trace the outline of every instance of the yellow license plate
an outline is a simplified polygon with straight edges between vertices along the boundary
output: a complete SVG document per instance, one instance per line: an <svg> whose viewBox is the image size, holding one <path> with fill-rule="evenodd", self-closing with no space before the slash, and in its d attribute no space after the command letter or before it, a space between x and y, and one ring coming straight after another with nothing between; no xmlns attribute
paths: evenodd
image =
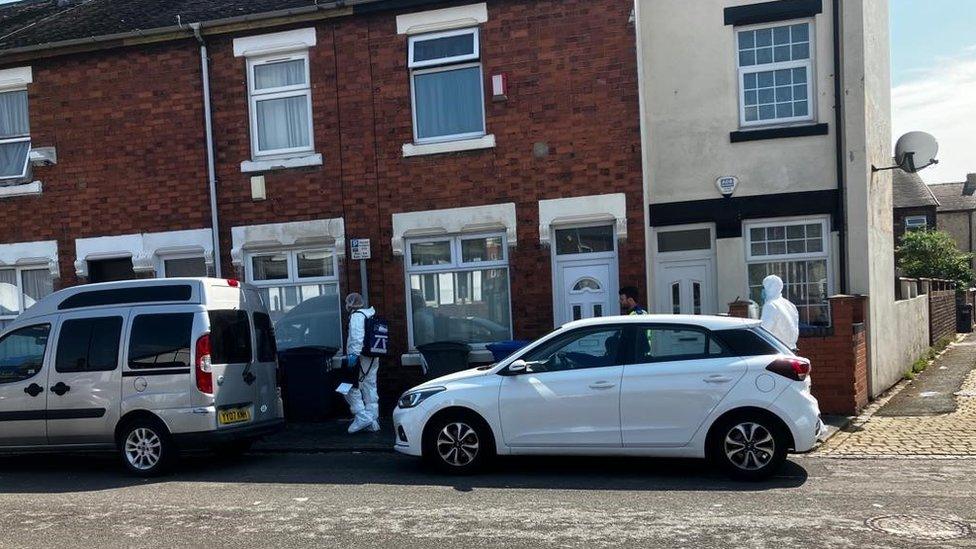
<svg viewBox="0 0 976 549"><path fill-rule="evenodd" d="M251 421L251 412L250 408L235 408L233 409L220 410L218 413L218 420L220 424L230 424Z"/></svg>

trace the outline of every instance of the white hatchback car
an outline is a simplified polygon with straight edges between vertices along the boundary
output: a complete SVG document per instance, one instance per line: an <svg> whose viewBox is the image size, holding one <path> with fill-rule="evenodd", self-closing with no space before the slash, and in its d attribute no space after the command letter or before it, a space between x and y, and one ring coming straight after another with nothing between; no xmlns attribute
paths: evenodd
<svg viewBox="0 0 976 549"><path fill-rule="evenodd" d="M648 315L597 318L568 323L499 363L434 379L404 393L394 413L396 451L423 458L446 472L465 473L476 469L494 455L571 455L711 458L736 479L757 480L773 475L784 462L788 451L805 452L814 446L823 429L817 401L810 393L810 362L800 358L753 320L710 316Z"/></svg>

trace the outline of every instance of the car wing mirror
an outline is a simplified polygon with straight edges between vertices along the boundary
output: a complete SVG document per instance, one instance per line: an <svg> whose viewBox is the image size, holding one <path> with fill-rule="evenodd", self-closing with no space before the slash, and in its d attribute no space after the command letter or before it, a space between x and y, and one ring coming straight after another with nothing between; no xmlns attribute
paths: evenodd
<svg viewBox="0 0 976 549"><path fill-rule="evenodd" d="M525 360L519 359L514 361L509 365L507 369L509 373L513 374L517 374L524 373L528 372L528 364Z"/></svg>

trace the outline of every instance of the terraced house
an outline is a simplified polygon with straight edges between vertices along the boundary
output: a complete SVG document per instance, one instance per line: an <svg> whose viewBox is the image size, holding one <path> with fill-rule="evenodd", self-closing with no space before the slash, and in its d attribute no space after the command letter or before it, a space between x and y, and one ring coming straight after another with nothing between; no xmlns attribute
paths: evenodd
<svg viewBox="0 0 976 549"><path fill-rule="evenodd" d="M471 343L473 362L488 361L487 342L536 336L567 320L618 312L617 288L645 281L641 150L633 3L619 0L440 2L413 0L261 0L242 2L137 0L25 0L0 7L0 218L0 324L60 286L128 278L213 275L239 278L259 287L278 321L291 312L320 320L278 323L280 345L341 345L340 295L367 285L369 301L391 320L397 359L382 374L381 393L392 398L416 378L419 344L446 339ZM369 239L371 253L362 276L348 246L351 240Z"/></svg>

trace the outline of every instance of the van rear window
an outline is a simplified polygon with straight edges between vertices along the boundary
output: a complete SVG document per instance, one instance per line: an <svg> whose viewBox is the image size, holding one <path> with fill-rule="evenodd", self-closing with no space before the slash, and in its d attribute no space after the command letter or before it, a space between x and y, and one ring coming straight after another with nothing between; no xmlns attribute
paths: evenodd
<svg viewBox="0 0 976 549"><path fill-rule="evenodd" d="M136 316L132 324L129 349L128 364L129 369L168 368L188 368L191 364L191 335L194 313L167 313L165 314L144 314Z"/></svg>
<svg viewBox="0 0 976 549"><path fill-rule="evenodd" d="M214 364L226 364L247 363L251 361L252 353L250 325L247 312L238 310L215 310L209 312L211 336L211 359Z"/></svg>

